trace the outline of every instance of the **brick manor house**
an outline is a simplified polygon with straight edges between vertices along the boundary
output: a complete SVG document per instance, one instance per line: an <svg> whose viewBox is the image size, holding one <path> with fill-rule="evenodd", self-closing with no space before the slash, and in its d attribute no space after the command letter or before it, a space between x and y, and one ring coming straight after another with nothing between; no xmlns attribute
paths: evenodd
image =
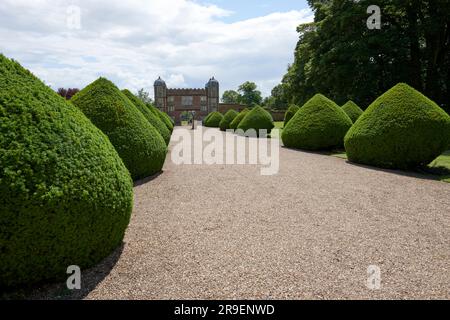
<svg viewBox="0 0 450 320"><path fill-rule="evenodd" d="M185 111L196 111L195 119L201 120L213 111L225 112L230 109L235 109L236 111L240 111L246 107L241 105L225 104L220 103L220 99L219 82L213 77L209 80L204 89L200 88L191 88L177 89L167 88L166 83L159 77L154 84L154 94L156 107L165 112L175 120L176 124L181 124L181 114Z"/></svg>

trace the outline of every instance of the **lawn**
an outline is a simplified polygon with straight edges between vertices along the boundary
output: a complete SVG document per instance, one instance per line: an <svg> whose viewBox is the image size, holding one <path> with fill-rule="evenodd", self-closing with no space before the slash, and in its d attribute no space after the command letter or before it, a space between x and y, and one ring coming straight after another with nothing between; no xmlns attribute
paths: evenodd
<svg viewBox="0 0 450 320"><path fill-rule="evenodd" d="M438 176L438 180L445 182L450 183L450 150L445 152L440 156L424 168L419 171L421 172ZM337 150L330 153L330 155L338 158L347 159L347 155L346 155L345 151L339 151Z"/></svg>

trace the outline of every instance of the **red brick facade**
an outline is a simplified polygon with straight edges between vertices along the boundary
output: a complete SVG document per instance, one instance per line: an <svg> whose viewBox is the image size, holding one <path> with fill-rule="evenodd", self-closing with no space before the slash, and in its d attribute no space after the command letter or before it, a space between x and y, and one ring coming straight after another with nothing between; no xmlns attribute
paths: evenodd
<svg viewBox="0 0 450 320"><path fill-rule="evenodd" d="M195 111L196 115L195 118L200 120L202 119L211 112L219 110L219 82L212 77L206 85L204 89L169 89L160 77L154 84L155 94L155 103L158 108L166 113L175 120L176 124L181 124L181 114L186 111Z"/></svg>

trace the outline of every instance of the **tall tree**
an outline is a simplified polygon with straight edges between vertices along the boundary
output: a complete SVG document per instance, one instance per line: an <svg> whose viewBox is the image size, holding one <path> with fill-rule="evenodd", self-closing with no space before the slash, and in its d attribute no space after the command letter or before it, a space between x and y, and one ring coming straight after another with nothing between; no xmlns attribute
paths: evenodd
<svg viewBox="0 0 450 320"><path fill-rule="evenodd" d="M142 102L150 104L153 104L153 100L150 98L150 94L147 92L146 92L143 88L137 91L136 97L140 99Z"/></svg>
<svg viewBox="0 0 450 320"><path fill-rule="evenodd" d="M399 82L406 82L422 92L448 110L450 98L449 92L450 36L450 0L378 0L374 2L381 8L381 29L369 30L366 24L368 17L367 8L373 4L373 0L352 1L348 0L310 0L309 3L315 13L314 23L300 25L298 29L300 36L296 49L294 62L283 79L288 100L294 103L301 104L319 91L341 104L350 99L365 107L383 92Z"/></svg>
<svg viewBox="0 0 450 320"><path fill-rule="evenodd" d="M240 101L241 97L239 93L233 90L228 90L224 92L222 96L222 102L228 104L236 104L240 103Z"/></svg>
<svg viewBox="0 0 450 320"><path fill-rule="evenodd" d="M257 90L257 85L252 82L248 81L239 86L238 91L240 93L241 97L240 102L243 104L251 107L257 105L261 105L263 99L260 91Z"/></svg>
<svg viewBox="0 0 450 320"><path fill-rule="evenodd" d="M59 88L57 91L58 94L67 100L70 100L76 93L80 91L79 89L75 88L67 88L69 89L63 88Z"/></svg>

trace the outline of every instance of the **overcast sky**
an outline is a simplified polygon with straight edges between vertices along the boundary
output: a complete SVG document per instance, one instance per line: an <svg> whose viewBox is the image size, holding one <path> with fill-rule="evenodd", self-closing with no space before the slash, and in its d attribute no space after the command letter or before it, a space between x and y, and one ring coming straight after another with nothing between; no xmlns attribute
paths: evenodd
<svg viewBox="0 0 450 320"><path fill-rule="evenodd" d="M221 92L228 89L236 89L238 85L248 80L256 82L265 96L269 95L272 87L279 83L288 65L293 59L293 53L298 37L296 27L302 23L313 20L312 14L304 0L272 0L268 1L246 0L125 0L0 0L0 52L17 60L52 87L75 87L82 88L101 76L109 78L121 88L128 88L134 91L143 87L153 95L153 82L159 76L165 79L169 87L203 87L211 76L215 76L221 83Z"/></svg>

